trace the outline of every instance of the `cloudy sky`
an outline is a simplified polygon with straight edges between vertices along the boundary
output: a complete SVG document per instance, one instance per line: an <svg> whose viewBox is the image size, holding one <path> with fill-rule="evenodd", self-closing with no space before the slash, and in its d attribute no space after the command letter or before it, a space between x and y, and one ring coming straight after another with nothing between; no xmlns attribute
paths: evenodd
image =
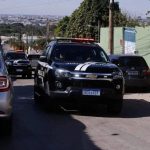
<svg viewBox="0 0 150 150"><path fill-rule="evenodd" d="M0 14L24 14L51 15L62 15L62 16L66 15L70 15L75 9L79 7L80 3L84 0L0 0ZM145 16L146 11L150 9L150 1L148 0L114 0L119 2L120 6L123 11L131 13L133 15L137 16L142 15L140 16Z"/></svg>

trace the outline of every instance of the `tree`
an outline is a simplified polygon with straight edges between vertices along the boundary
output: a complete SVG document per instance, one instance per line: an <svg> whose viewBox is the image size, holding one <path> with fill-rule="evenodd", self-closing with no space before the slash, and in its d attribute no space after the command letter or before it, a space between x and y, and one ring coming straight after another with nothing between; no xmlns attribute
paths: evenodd
<svg viewBox="0 0 150 150"><path fill-rule="evenodd" d="M11 24L0 24L0 35L7 35L5 36L15 35L19 36L20 33L20 35L23 34L27 34L31 36L32 35L41 36L46 35L46 26L42 27L44 26L35 25L37 26L33 25L35 26L31 25L26 25L26 26L21 23L15 23Z"/></svg>
<svg viewBox="0 0 150 150"><path fill-rule="evenodd" d="M109 0L84 0L81 4L78 9L76 9L68 19L66 22L66 18L63 18L56 28L57 34L58 35L66 36L71 37L80 37L97 38L98 34L98 22L99 22L101 27L108 27L109 22ZM119 4L120 3L116 2L114 4L114 26L128 26L126 25L134 26L138 24L136 20L131 18L131 17L126 14L122 14L120 8L119 9Z"/></svg>
<svg viewBox="0 0 150 150"><path fill-rule="evenodd" d="M36 50L43 50L45 47L47 43L46 44L46 39L39 39L35 41L34 40L32 48L34 48Z"/></svg>
<svg viewBox="0 0 150 150"><path fill-rule="evenodd" d="M56 30L55 28L55 35L58 36L62 36L60 37L65 36L66 31L68 23L69 23L70 17L66 16L58 23Z"/></svg>

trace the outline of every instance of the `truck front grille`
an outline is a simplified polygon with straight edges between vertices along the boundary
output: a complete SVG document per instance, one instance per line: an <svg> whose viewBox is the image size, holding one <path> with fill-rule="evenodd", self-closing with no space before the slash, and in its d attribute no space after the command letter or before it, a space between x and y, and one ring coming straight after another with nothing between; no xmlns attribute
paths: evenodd
<svg viewBox="0 0 150 150"><path fill-rule="evenodd" d="M85 88L109 88L107 87L112 88L113 88L113 83L109 81L101 80L103 81L98 80L100 81L92 80L87 80L89 81L85 80L80 80L78 81L74 81L73 84L74 87Z"/></svg>

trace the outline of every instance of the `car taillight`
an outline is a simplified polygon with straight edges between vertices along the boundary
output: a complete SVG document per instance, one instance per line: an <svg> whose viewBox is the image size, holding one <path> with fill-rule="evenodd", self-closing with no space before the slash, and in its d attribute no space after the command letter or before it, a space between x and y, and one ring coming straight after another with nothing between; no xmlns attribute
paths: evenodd
<svg viewBox="0 0 150 150"><path fill-rule="evenodd" d="M10 82L6 76L0 76L0 92L4 92L9 90L10 86Z"/></svg>
<svg viewBox="0 0 150 150"><path fill-rule="evenodd" d="M146 70L143 70L143 74L146 76L150 76L150 69Z"/></svg>

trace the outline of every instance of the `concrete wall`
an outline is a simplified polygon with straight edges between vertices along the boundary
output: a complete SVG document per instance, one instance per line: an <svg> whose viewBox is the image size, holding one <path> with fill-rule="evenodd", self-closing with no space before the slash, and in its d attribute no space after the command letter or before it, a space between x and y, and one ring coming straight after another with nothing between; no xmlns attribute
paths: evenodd
<svg viewBox="0 0 150 150"><path fill-rule="evenodd" d="M120 43L123 37L123 34L122 27L115 27L114 30L114 52L115 54L119 54L122 53L122 48L121 43ZM100 44L102 48L104 48L107 53L109 54L108 46L109 38L109 32L108 28L101 28L100 40Z"/></svg>
<svg viewBox="0 0 150 150"><path fill-rule="evenodd" d="M150 66L150 26L146 27L138 27L134 28L136 29L136 51L138 51L138 54L144 56L144 57L146 60L149 66ZM123 38L123 34L122 27L115 27L114 30L114 54L121 54L123 51L122 44L121 46L121 41ZM108 42L109 38L108 34L109 32L108 28L101 28L100 37L100 43L101 47L105 49L105 50L109 55L108 46Z"/></svg>

